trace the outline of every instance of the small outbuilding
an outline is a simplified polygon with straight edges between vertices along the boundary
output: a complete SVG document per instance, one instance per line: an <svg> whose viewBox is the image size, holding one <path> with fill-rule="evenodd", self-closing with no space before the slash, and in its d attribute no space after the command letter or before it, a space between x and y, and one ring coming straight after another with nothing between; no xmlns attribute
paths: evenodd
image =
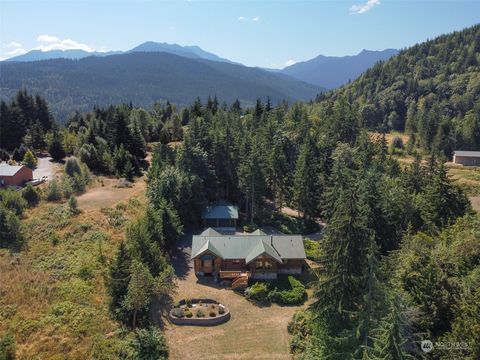
<svg viewBox="0 0 480 360"><path fill-rule="evenodd" d="M33 171L29 168L25 166L21 165L10 165L6 163L0 163L0 186L23 186L27 182L33 180Z"/></svg>
<svg viewBox="0 0 480 360"><path fill-rule="evenodd" d="M237 207L231 204L224 201L219 201L212 205L207 207L202 214L203 223L205 227L228 229L229 230L235 230L239 216Z"/></svg>
<svg viewBox="0 0 480 360"><path fill-rule="evenodd" d="M453 163L462 165L471 166L480 166L480 151L461 151L456 150L454 153L453 159Z"/></svg>

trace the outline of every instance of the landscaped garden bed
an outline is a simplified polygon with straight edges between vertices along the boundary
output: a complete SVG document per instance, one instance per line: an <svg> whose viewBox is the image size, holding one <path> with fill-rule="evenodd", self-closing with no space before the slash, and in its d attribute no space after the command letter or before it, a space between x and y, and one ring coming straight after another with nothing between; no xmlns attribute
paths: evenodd
<svg viewBox="0 0 480 360"><path fill-rule="evenodd" d="M230 312L224 305L210 299L186 299L181 301L170 311L169 315L171 322L178 325L193 325L206 326L217 325L225 322L230 319Z"/></svg>

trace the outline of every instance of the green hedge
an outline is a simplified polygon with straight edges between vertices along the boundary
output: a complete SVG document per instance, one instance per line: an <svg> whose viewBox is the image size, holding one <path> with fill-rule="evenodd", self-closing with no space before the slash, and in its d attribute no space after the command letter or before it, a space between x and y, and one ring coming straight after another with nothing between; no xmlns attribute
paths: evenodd
<svg viewBox="0 0 480 360"><path fill-rule="evenodd" d="M245 294L246 298L261 304L266 304L273 302L282 305L295 305L303 303L307 297L305 286L299 281L292 276L288 276L288 279L278 280L268 285L264 282L257 282L245 290Z"/></svg>
<svg viewBox="0 0 480 360"><path fill-rule="evenodd" d="M290 289L280 290L275 289L270 292L269 296L271 301L283 305L295 305L303 303L306 299L307 295L304 285L299 281L292 276L288 276L288 281L291 287Z"/></svg>
<svg viewBox="0 0 480 360"><path fill-rule="evenodd" d="M270 302L269 294L269 290L267 284L263 282L257 282L245 290L245 296L248 300L252 300L262 304L266 304Z"/></svg>

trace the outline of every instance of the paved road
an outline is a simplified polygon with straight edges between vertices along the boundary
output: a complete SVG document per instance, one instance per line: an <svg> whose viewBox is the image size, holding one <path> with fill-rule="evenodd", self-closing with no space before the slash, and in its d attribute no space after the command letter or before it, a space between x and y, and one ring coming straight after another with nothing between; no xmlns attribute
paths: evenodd
<svg viewBox="0 0 480 360"><path fill-rule="evenodd" d="M52 180L54 173L54 164L51 160L51 157L38 157L38 162L37 167L33 172L33 177L36 178L40 178L44 176L47 176L48 180Z"/></svg>

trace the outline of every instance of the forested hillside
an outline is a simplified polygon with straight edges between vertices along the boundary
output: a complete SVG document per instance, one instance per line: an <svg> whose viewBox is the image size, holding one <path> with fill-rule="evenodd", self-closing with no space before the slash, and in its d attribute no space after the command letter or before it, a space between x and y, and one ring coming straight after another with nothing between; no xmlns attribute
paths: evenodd
<svg viewBox="0 0 480 360"><path fill-rule="evenodd" d="M179 105L185 105L193 102L199 95L204 101L209 96L218 96L221 100L230 103L238 99L243 103L253 105L257 98L270 99L275 103L283 101L308 100L315 97L322 89L282 75L272 73L256 68L201 59L191 59L167 53L133 52L134 53L101 57L90 57L78 60L59 59L20 63L0 63L1 79L1 96L5 100L13 96L22 87L33 93L38 93L49 101L51 109L59 121L65 120L73 111L89 111L94 105L103 106L118 103L132 103L137 106L150 107L157 101L170 101Z"/></svg>
<svg viewBox="0 0 480 360"><path fill-rule="evenodd" d="M438 152L449 157L454 149L473 150L480 150L480 24L462 31L442 36L401 51L398 55L383 63L379 63L367 71L358 79L339 90L320 97L319 105L326 113L336 104L346 101L351 103L360 126L405 131L411 135L412 146L417 146L428 151Z"/></svg>

